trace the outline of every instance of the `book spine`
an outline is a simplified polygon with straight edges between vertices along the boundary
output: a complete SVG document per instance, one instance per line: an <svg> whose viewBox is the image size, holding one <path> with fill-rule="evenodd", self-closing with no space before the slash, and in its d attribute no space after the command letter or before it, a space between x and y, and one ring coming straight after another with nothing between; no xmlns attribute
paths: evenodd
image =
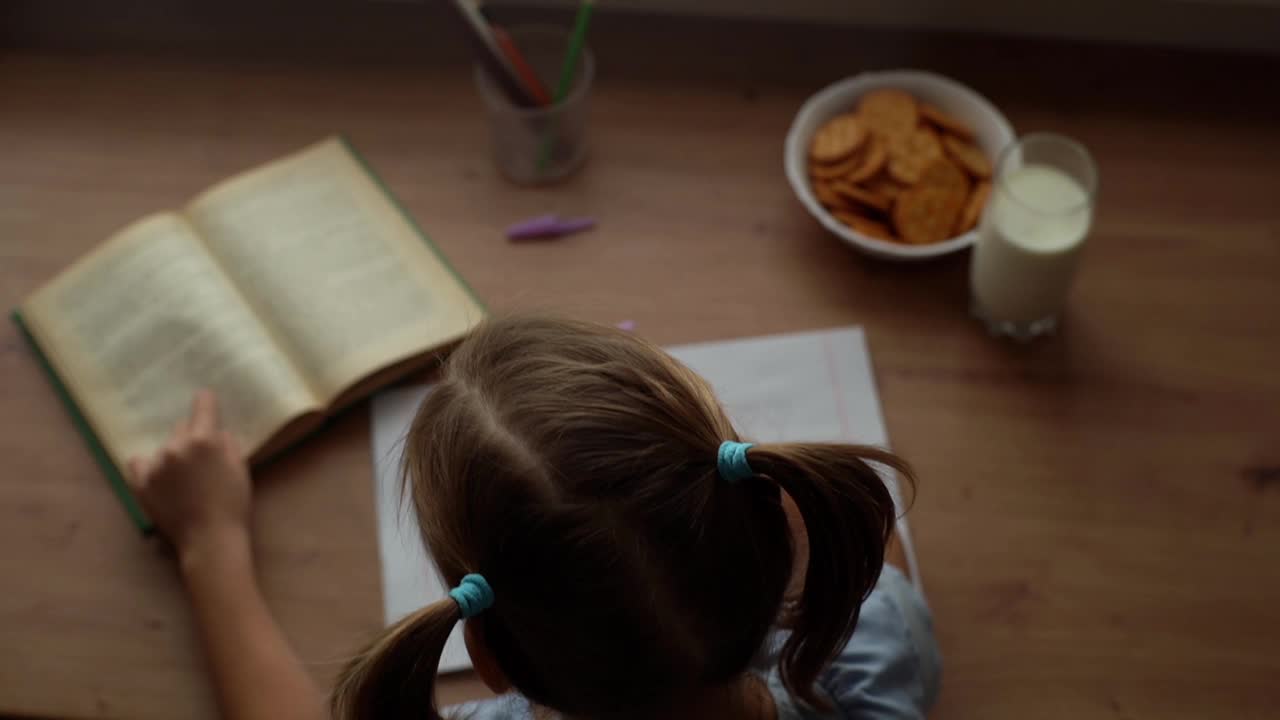
<svg viewBox="0 0 1280 720"><path fill-rule="evenodd" d="M94 459L105 474L110 485L133 522L145 535L154 532L154 526L143 510L137 499L129 489L121 470L111 458L101 440L90 424L86 416L59 375L44 351L31 333L20 311L15 308L10 317L27 343L62 403L70 415L73 423L87 444Z"/></svg>

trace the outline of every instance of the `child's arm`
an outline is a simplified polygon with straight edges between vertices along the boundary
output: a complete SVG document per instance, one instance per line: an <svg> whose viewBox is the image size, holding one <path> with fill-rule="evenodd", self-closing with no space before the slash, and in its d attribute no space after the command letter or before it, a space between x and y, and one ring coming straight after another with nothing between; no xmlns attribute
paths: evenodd
<svg viewBox="0 0 1280 720"><path fill-rule="evenodd" d="M220 427L215 396L206 391L196 395L191 418L176 427L166 447L153 458L136 458L130 462L130 482L149 515L174 546L224 717L240 720L319 720L326 717L322 697L284 637L264 601L254 576L249 527L251 488L248 470L233 437Z"/></svg>

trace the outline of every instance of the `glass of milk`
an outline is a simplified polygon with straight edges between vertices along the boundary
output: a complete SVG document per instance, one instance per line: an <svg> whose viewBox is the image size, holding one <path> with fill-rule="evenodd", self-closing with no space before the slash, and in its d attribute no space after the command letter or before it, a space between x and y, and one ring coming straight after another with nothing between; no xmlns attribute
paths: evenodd
<svg viewBox="0 0 1280 720"><path fill-rule="evenodd" d="M971 261L972 310L992 334L1026 340L1055 331L1071 285L1081 249L1091 225L1098 178L1093 158L1081 144L1057 134L1036 133L1024 136L1004 149L997 162L991 195L984 212Z"/></svg>

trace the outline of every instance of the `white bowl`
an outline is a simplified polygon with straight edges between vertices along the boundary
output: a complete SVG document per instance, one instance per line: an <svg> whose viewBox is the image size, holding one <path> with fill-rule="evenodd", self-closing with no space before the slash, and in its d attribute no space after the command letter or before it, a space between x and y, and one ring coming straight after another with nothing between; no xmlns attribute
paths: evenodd
<svg viewBox="0 0 1280 720"><path fill-rule="evenodd" d="M961 250L973 244L977 238L974 230L944 241L927 245L905 245L873 238L854 231L831 216L812 193L808 174L808 151L811 137L818 127L828 119L854 108L865 93L879 88L895 88L908 92L919 100L935 106L969 125L974 130L976 143L994 162L1000 151L1016 137L1007 119L986 99L971 89L955 81L933 73L908 70L863 72L828 86L807 100L794 119L785 141L784 164L789 183L802 204L826 229L853 247L875 257L903 261L925 260Z"/></svg>

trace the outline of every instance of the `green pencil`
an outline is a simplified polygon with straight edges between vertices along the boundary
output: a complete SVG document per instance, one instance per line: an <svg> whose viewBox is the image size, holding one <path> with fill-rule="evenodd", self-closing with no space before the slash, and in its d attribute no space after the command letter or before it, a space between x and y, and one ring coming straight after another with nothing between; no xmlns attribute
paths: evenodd
<svg viewBox="0 0 1280 720"><path fill-rule="evenodd" d="M554 104L559 104L566 98L571 90L578 63L585 44L585 38L594 6L594 0L583 0L578 10L553 100ZM537 163L537 170L539 174L545 171L550 158L555 138L553 133L545 138L541 146Z"/></svg>
<svg viewBox="0 0 1280 720"><path fill-rule="evenodd" d="M594 0L583 0L578 10L568 49L563 63L559 80L556 90L555 101L560 102L566 97L571 89L576 68L585 42L585 38L594 6Z"/></svg>

